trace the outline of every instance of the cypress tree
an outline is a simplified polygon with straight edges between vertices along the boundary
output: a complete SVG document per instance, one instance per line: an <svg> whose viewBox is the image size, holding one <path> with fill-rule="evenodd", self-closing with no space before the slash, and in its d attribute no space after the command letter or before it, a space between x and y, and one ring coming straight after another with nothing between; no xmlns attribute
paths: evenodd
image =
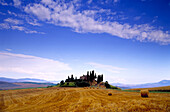
<svg viewBox="0 0 170 112"><path fill-rule="evenodd" d="M74 78L72 73L71 77L71 81L74 81Z"/></svg>

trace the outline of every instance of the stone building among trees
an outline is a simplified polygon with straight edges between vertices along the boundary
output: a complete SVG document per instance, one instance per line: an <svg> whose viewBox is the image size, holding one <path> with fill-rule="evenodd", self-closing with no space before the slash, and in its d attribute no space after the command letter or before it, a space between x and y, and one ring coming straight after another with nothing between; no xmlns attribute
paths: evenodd
<svg viewBox="0 0 170 112"><path fill-rule="evenodd" d="M94 71L94 70L90 71L87 71L87 75L80 76L80 79L75 78L75 80L72 74L70 79L69 75L68 78L64 81L66 82L70 82L83 81L90 83L91 86L93 82L96 82L97 84L103 81L103 74L97 76L95 72Z"/></svg>

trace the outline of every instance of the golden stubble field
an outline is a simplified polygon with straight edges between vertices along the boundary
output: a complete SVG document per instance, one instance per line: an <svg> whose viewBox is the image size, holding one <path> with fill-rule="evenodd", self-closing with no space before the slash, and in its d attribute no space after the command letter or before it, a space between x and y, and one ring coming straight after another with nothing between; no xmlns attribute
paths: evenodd
<svg viewBox="0 0 170 112"><path fill-rule="evenodd" d="M149 98L144 98L140 97L140 93L134 92L128 92L115 90L101 89L96 89L90 88L86 89L82 88L63 88L51 87L53 88L26 89L16 90L0 91L0 112L63 112L61 111L68 112L84 112L82 111L93 112L127 112L135 111L144 112L149 111L158 112L170 112L170 94L166 93L151 93L149 94ZM108 92L112 92L112 96L108 96Z"/></svg>

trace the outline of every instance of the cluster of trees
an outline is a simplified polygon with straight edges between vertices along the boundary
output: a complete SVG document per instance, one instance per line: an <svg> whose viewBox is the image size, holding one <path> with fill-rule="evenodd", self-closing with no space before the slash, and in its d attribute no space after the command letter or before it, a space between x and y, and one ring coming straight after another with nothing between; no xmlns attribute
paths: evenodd
<svg viewBox="0 0 170 112"><path fill-rule="evenodd" d="M67 82L73 82L77 81L77 77L75 77L75 80L72 74L70 79L69 75L68 77L69 78L64 81Z"/></svg>
<svg viewBox="0 0 170 112"><path fill-rule="evenodd" d="M87 75L84 75L79 78L81 79L77 79L77 77L74 78L72 74L70 79L69 75L68 78L64 81L67 82L74 82L81 81L85 81L90 82L88 81L93 82L93 79L94 81L97 77L97 83L99 83L103 81L103 73L102 75L98 75L98 78L95 72L94 74L94 70L91 71L89 71L91 72L87 71Z"/></svg>
<svg viewBox="0 0 170 112"><path fill-rule="evenodd" d="M70 78L68 75L68 77L65 81L64 83L64 80L61 81L59 85L61 87L87 87L91 85L89 84L95 80L96 81L95 79L97 78L97 84L98 84L103 81L103 73L102 75L98 75L97 77L96 72L95 74L93 69L92 71L88 72L90 71L87 71L87 75L84 75L79 78L81 79L77 79L77 77L74 78L74 77L72 74ZM111 85L106 81L105 84L104 82L106 88L118 89L116 87Z"/></svg>
<svg viewBox="0 0 170 112"><path fill-rule="evenodd" d="M90 85L87 81L83 81L69 82L64 82L64 81L63 79L60 83L59 85L58 83L58 86L63 87L89 87ZM104 84L106 88L111 89L121 89L115 86L110 85L107 80Z"/></svg>
<svg viewBox="0 0 170 112"><path fill-rule="evenodd" d="M81 81L69 82L64 82L64 80L62 80L59 85L61 87L87 87L91 85L89 83L85 81Z"/></svg>

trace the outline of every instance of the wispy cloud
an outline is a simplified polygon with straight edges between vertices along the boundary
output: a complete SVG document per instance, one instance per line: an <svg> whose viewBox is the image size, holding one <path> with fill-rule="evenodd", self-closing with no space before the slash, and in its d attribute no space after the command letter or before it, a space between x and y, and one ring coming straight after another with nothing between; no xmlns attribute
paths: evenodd
<svg viewBox="0 0 170 112"><path fill-rule="evenodd" d="M88 4L92 3L93 0L88 0L87 2Z"/></svg>
<svg viewBox="0 0 170 112"><path fill-rule="evenodd" d="M34 4L33 6L31 5L27 5L29 6L25 7L25 10L24 8L25 12L34 14L35 15L40 19L43 20L50 20L51 19L51 15L50 15L51 13L50 9L46 7L41 4ZM47 4L47 2L44 3Z"/></svg>
<svg viewBox="0 0 170 112"><path fill-rule="evenodd" d="M0 29L10 29L10 27L8 23L0 23Z"/></svg>
<svg viewBox="0 0 170 112"><path fill-rule="evenodd" d="M21 1L19 0L13 0L14 4L14 6L18 6L21 5Z"/></svg>
<svg viewBox="0 0 170 112"><path fill-rule="evenodd" d="M12 15L17 16L17 14L8 10L8 14Z"/></svg>
<svg viewBox="0 0 170 112"><path fill-rule="evenodd" d="M115 12L108 10L110 9L101 9L103 8L97 9L90 8L88 9L83 9L81 8L82 4L77 0L70 1L66 1L58 0L60 1L48 0L42 0L39 2L31 3L26 5L19 8L27 13L27 15L19 15L13 12L8 11L8 13L16 17L19 17L25 20L23 26L20 27L27 27L25 26L24 25L25 23L35 26L41 26L40 22L38 21L44 22L48 24L53 24L57 26L69 27L73 29L73 31L80 33L107 33L111 35L125 39L130 39L137 40L143 42L154 42L162 44L170 44L170 36L169 31L166 31L162 29L154 27L149 24L136 24L132 25L126 22L120 22L120 20L124 20L128 18L127 17L118 13L119 12L113 11ZM9 23L1 23L1 28L0 29L6 29L10 27L11 28L10 24L18 24L22 23L16 20L17 19L8 18L4 21ZM22 5L20 0L14 0L15 5ZM26 33L30 32L33 33L38 33L38 31L32 30L27 31L23 30ZM138 20L142 17L139 16L135 16L133 20ZM117 2L120 0L112 0L110 1L106 1L109 2ZM1 0L0 3L7 3L3 0ZM21 28L14 28L20 30L21 32ZM88 3L92 2L93 1L89 0ZM28 29L30 28L26 28L24 29ZM155 22L155 20L152 21ZM42 34L44 33L39 33Z"/></svg>
<svg viewBox="0 0 170 112"><path fill-rule="evenodd" d="M27 5L24 10L26 12L35 16L40 20L59 26L69 27L73 28L75 32L82 33L88 33L86 32L95 33L107 33L112 35L115 36L126 39L135 39L141 41L141 42L146 41L155 42L163 44L169 44L170 42L170 35L168 31L164 31L156 28L147 24L135 25L131 25L127 23L120 23L117 21L110 21L106 20L98 13L94 13L96 11L92 10L91 10L88 15L86 10L80 11L76 6L78 5L74 2L65 3L63 2L56 2L51 0L47 2L47 1L44 0L40 3L36 3ZM93 15L89 15L92 14L92 13L93 12ZM138 18L135 19L139 19L139 16Z"/></svg>
<svg viewBox="0 0 170 112"><path fill-rule="evenodd" d="M114 2L115 3L119 1L120 0L113 0Z"/></svg>
<svg viewBox="0 0 170 112"><path fill-rule="evenodd" d="M22 25L24 22L21 20L9 18L5 19L4 18L4 23L0 23L0 29L9 29L23 31L26 33L34 34L32 33L46 34L43 32L39 32L35 30L31 30L27 28ZM36 23L36 20L35 23L30 23L28 24L33 24L38 26L41 24Z"/></svg>
<svg viewBox="0 0 170 112"><path fill-rule="evenodd" d="M24 21L15 19L9 18L5 19L4 20L4 21L10 23L19 25L17 24L23 24L23 22Z"/></svg>
<svg viewBox="0 0 170 112"><path fill-rule="evenodd" d="M8 51L12 51L12 49L8 49L10 48L6 49Z"/></svg>
<svg viewBox="0 0 170 112"><path fill-rule="evenodd" d="M4 1L6 0L0 0L0 4L6 6L4 5L9 5Z"/></svg>
<svg viewBox="0 0 170 112"><path fill-rule="evenodd" d="M24 27L20 26L12 26L11 28L15 30L24 31L26 29Z"/></svg>
<svg viewBox="0 0 170 112"><path fill-rule="evenodd" d="M44 77L48 78L48 76L51 77L55 78L59 77L62 78L65 77L60 75L62 74L58 74L62 71L67 71L72 70L70 66L68 64L55 60L44 58L39 57L35 56L21 54L17 54L6 52L0 52L0 72L1 74L6 73L6 74L10 73L17 74L27 74L28 77Z"/></svg>
<svg viewBox="0 0 170 112"><path fill-rule="evenodd" d="M138 16L134 17L134 19L135 21L141 19L141 16Z"/></svg>
<svg viewBox="0 0 170 112"><path fill-rule="evenodd" d="M34 26L41 26L40 22L39 24L38 21L35 19L26 18L27 23Z"/></svg>
<svg viewBox="0 0 170 112"><path fill-rule="evenodd" d="M119 72L123 70L127 70L127 69L113 66L111 65L106 65L93 62L89 62L91 63L87 63L90 65L94 67L94 68L98 68L112 73L121 73Z"/></svg>
<svg viewBox="0 0 170 112"><path fill-rule="evenodd" d="M5 13L1 12L0 13L2 15L7 15Z"/></svg>

